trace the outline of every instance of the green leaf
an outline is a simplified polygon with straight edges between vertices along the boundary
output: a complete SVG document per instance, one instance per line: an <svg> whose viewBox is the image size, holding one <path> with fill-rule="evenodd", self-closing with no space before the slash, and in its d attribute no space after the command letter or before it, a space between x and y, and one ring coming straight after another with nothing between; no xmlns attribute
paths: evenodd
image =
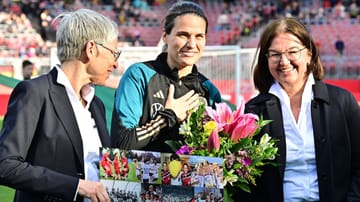
<svg viewBox="0 0 360 202"><path fill-rule="evenodd" d="M251 192L250 187L246 184L242 183L238 183L240 184L238 186L244 191L250 193Z"/></svg>
<svg viewBox="0 0 360 202"><path fill-rule="evenodd" d="M232 192L227 189L229 188L225 187L224 190L224 201L229 202L234 202L234 200L232 198L232 193L231 195Z"/></svg>
<svg viewBox="0 0 360 202"><path fill-rule="evenodd" d="M165 143L175 152L179 150L182 145L178 142L173 140L166 140Z"/></svg>
<svg viewBox="0 0 360 202"><path fill-rule="evenodd" d="M247 145L251 144L252 138L242 138L244 139L240 139L238 143L234 145L231 149L232 152L235 152L241 149L244 149L246 145Z"/></svg>

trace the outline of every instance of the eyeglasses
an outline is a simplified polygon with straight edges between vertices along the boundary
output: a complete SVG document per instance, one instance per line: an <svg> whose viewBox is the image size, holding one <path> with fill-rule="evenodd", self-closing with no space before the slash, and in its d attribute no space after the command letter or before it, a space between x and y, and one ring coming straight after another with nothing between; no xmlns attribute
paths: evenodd
<svg viewBox="0 0 360 202"><path fill-rule="evenodd" d="M288 50L283 52L279 52L271 50L266 54L265 54L269 60L270 62L275 63L279 63L281 59L283 54L285 54L286 58L291 61L295 61L299 59L301 56L301 51L305 49L307 47L302 47L304 48L293 48L290 50Z"/></svg>
<svg viewBox="0 0 360 202"><path fill-rule="evenodd" d="M120 50L113 50L107 47L100 43L96 42L94 43L106 49L112 53L114 57L115 61L117 61L120 56L122 51Z"/></svg>

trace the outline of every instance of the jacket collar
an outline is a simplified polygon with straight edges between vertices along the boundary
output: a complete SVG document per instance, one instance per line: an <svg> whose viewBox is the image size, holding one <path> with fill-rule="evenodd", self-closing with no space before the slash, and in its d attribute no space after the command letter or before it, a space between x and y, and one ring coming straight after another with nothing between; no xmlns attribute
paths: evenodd
<svg viewBox="0 0 360 202"><path fill-rule="evenodd" d="M155 61L149 61L144 63L149 64L158 72L158 73L163 74L167 77L175 81L177 81L179 80L178 73L178 69L171 69L167 63L167 57L168 53L162 53L160 54L159 54ZM182 80L187 77L192 76L190 77L195 76L197 77L199 73L198 72L196 65L193 65L192 72L192 73L184 77Z"/></svg>
<svg viewBox="0 0 360 202"><path fill-rule="evenodd" d="M326 102L328 105L330 102L330 100L326 84L322 81L317 80L316 82L315 80L315 85L313 85L314 99L320 101Z"/></svg>
<svg viewBox="0 0 360 202"><path fill-rule="evenodd" d="M66 92L65 87L57 83L57 79L58 71L54 67L47 76L49 81L49 96L54 106L55 112L63 126L69 139L70 139L74 149L77 157L81 165L83 170L84 168L83 145L79 129L77 123L75 115L73 110L62 110L65 109L72 109L71 104Z"/></svg>

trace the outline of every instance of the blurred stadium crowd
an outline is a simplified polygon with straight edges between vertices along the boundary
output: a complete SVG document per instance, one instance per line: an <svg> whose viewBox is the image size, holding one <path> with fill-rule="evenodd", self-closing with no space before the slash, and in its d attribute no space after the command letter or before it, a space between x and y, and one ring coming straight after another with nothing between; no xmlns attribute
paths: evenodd
<svg viewBox="0 0 360 202"><path fill-rule="evenodd" d="M340 35L345 43L345 55L351 55L352 65L356 66L355 73L359 73L360 41L356 39L360 29L360 21L359 14L360 0L256 0L196 0L207 12L209 20L209 31L207 39L207 45L238 45L245 48L253 48L257 45L259 33L262 26L272 19L281 16L292 16L300 18L309 28L313 32L313 36L317 41L324 57L324 63L326 63L326 56L336 56L336 50L334 46L335 38ZM0 57L18 57L24 59L30 59L34 57L49 57L50 49L55 46L55 29L51 22L54 16L61 12L86 7L100 12L115 20L119 24L121 36L119 36L120 46L154 46L158 44L161 31L161 21L167 9L176 0L50 0L46 1L40 0L2 0L0 7ZM325 64L329 68L335 68L336 61Z"/></svg>

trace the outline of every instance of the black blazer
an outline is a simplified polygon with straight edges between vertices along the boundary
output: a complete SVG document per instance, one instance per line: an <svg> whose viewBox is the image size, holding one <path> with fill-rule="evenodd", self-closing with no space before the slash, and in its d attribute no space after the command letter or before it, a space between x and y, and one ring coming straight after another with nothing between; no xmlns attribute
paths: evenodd
<svg viewBox="0 0 360 202"><path fill-rule="evenodd" d="M317 81L313 87L314 99L311 104L311 113L313 125L316 157L320 201L329 202L360 201L360 109L357 102L349 91ZM257 186L252 188L251 201L264 202L279 202L283 201L283 181L286 157L286 148L281 109L279 99L271 94L264 93L259 95L251 100L246 104L246 112L251 112L259 115L263 115L264 119L274 120L262 131L267 133L278 140L278 155L274 162L281 164L277 167L271 166L264 167L264 171L261 178L257 179Z"/></svg>
<svg viewBox="0 0 360 202"><path fill-rule="evenodd" d="M78 184L79 178L84 179L84 166L83 147L80 133L72 107L64 86L57 83L57 70L54 68L49 74L41 76L35 79L21 82L15 87L11 95L0 135L0 184L16 188L16 192L14 201L22 202L61 201L73 201ZM102 144L105 148L110 146L110 138L106 126L104 105L99 98L95 97L90 105L90 111L96 123ZM77 201L83 200L80 196Z"/></svg>

